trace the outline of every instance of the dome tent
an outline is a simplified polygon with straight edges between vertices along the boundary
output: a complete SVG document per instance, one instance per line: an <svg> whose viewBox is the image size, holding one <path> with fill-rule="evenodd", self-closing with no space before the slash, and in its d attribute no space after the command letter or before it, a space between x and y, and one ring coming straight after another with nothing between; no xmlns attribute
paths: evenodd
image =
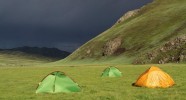
<svg viewBox="0 0 186 100"><path fill-rule="evenodd" d="M58 71L54 72L53 72L46 76L39 84L36 90L36 93L56 93L63 92L67 93L72 92L77 92L81 91L81 89L78 85L77 83L76 83L62 72Z"/></svg>
<svg viewBox="0 0 186 100"><path fill-rule="evenodd" d="M142 87L155 88L165 88L173 86L175 83L173 79L166 73L164 72L160 69L157 67L153 66L151 67L142 74L141 74L137 80L133 85Z"/></svg>
<svg viewBox="0 0 186 100"><path fill-rule="evenodd" d="M121 77L122 75L122 73L115 67L109 67L105 69L102 73L101 77Z"/></svg>

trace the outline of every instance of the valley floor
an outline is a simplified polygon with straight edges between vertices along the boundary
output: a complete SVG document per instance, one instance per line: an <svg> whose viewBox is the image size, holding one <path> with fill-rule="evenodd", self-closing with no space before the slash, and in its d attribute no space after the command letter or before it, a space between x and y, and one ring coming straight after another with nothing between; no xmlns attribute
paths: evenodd
<svg viewBox="0 0 186 100"><path fill-rule="evenodd" d="M186 84L185 86L186 80L185 81L186 74L185 72L186 68L186 64L168 64L164 65L156 65L173 77L173 78L176 83L176 85L170 88L162 89L161 88L153 89L137 87L133 87L131 84L135 82L139 75L152 65L117 65L116 67L123 73L123 77L119 78L101 78L100 76L102 72L107 66L77 66L61 67L63 66L57 67L0 67L0 100L60 100L116 100L155 100L153 99L162 100L182 100L186 99L185 94L186 96ZM45 76L54 71L60 71L64 72L81 86L82 91L78 93L72 93L44 94L35 94L35 91L38 84Z"/></svg>

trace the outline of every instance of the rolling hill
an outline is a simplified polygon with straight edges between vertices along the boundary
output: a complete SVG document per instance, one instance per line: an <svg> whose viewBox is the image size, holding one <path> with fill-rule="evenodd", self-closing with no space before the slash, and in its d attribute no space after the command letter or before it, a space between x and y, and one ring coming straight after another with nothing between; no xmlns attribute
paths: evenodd
<svg viewBox="0 0 186 100"><path fill-rule="evenodd" d="M42 48L36 47L32 47L24 46L26 47L21 47L10 49L0 49L0 67L3 66L9 67L14 66L31 66L41 64L47 63L59 60L64 58L70 54L69 52L58 50L60 49L52 48L48 48L44 47Z"/></svg>
<svg viewBox="0 0 186 100"><path fill-rule="evenodd" d="M153 2L146 5L137 10L130 11L122 16L112 27L86 43L79 48L69 56L65 59L58 62L59 63L73 63L71 62L78 63L92 63L99 64L103 63L108 64L113 64L117 63L126 64L136 64L159 63L161 64L166 63L172 63L185 62L186 60L186 4L186 0L154 0Z"/></svg>

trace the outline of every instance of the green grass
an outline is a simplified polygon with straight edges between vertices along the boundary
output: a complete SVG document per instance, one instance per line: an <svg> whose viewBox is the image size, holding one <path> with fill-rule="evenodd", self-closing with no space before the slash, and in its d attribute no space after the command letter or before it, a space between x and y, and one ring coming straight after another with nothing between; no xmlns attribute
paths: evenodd
<svg viewBox="0 0 186 100"><path fill-rule="evenodd" d="M73 65L71 66L78 65L91 65L89 64L93 65L91 64L96 65L113 65L124 64L122 63L127 64L131 64L128 62L132 62L133 58L128 58L121 56L116 57L118 58L112 57L107 57L100 59L95 59L91 58L81 59L80 60L78 59L71 62L68 61L70 60L64 59L66 60L61 60L54 62L48 64L47 62L46 66L54 65L58 66L59 65Z"/></svg>
<svg viewBox="0 0 186 100"><path fill-rule="evenodd" d="M123 77L119 78L101 78L100 76L102 72L108 65L96 66L98 65L82 66L70 66L42 67L0 67L0 100L60 100L116 100L171 100L182 100L186 99L185 94L186 96L186 82L185 78L186 74L185 72L186 68L186 64L168 64L164 65L156 65L161 66L160 68L172 76L176 83L176 85L170 88L163 89L159 88L153 89L137 87L130 86L134 82L135 82L139 75L152 65L116 65L120 70L123 74ZM78 93L69 93L47 94L35 94L35 92L37 85L45 76L54 71L60 71L64 72L81 86L82 91Z"/></svg>

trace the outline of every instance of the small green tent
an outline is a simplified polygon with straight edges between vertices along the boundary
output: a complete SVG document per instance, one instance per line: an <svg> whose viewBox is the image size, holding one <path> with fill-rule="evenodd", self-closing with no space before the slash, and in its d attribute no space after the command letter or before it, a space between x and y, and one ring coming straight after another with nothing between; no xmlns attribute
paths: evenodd
<svg viewBox="0 0 186 100"><path fill-rule="evenodd" d="M121 77L122 75L122 73L115 67L109 67L105 69L102 73L101 77Z"/></svg>
<svg viewBox="0 0 186 100"><path fill-rule="evenodd" d="M57 72L53 72L46 76L39 84L37 88L36 93L56 93L63 92L67 93L72 92L78 92L82 89L77 85L79 84L76 83L67 76L62 72L56 71Z"/></svg>

